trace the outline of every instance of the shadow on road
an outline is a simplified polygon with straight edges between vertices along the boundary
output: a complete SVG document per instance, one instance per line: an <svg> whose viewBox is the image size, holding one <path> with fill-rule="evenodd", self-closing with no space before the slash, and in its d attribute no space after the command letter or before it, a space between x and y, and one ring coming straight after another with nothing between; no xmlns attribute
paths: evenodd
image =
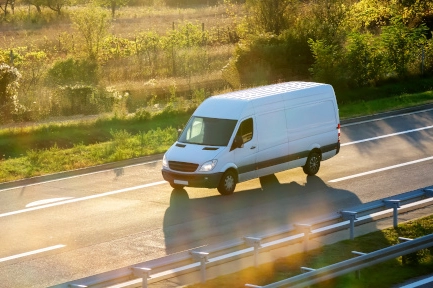
<svg viewBox="0 0 433 288"><path fill-rule="evenodd" d="M280 183L275 174L260 178L261 188L239 191L229 196L215 196L190 199L187 190L173 190L170 199L170 205L164 214L163 228L167 254L190 249L208 244L214 244L242 238L246 236L262 235L269 231L292 224L305 222L309 219L337 212L362 203L353 192L333 188L327 185L319 176L308 176L305 183L292 182L288 183Z"/></svg>

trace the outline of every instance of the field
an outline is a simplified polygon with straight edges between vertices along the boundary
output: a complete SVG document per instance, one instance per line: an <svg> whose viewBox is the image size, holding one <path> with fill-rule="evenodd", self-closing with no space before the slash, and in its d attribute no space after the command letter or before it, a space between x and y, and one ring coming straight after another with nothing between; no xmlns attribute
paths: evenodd
<svg viewBox="0 0 433 288"><path fill-rule="evenodd" d="M226 90L229 85L222 78L221 70L228 62L233 53L235 45L230 39L230 33L234 30L238 15L242 15L242 5L230 5L203 6L192 8L171 8L163 5L157 6L123 7L117 11L115 17L110 20L106 38L101 42L97 69L92 71L86 55L85 40L76 29L71 19L87 7L66 7L60 16L45 8L40 15L26 6L17 6L11 21L0 22L0 59L9 64L11 51L13 52L14 64L22 76L18 90L19 100L25 109L20 118L27 120L40 120L49 117L79 114L98 114L115 110L114 98L123 96L121 113L133 113L138 109L146 108L151 109L156 105L164 105L172 96L190 98L199 93L208 95ZM97 104L90 107L73 106L72 99L80 97L77 85L89 87ZM188 41L196 41L191 33L199 33L207 43L187 43L183 46L177 42L170 43L170 37L192 37ZM64 69L77 70L61 76L58 69L52 72L56 65L62 65ZM82 65L84 70L79 71L73 67L69 68L65 62L73 58L75 65ZM156 41L150 49L146 44L151 37ZM72 92L66 95L63 87L71 87ZM175 45L172 49L166 45Z"/></svg>

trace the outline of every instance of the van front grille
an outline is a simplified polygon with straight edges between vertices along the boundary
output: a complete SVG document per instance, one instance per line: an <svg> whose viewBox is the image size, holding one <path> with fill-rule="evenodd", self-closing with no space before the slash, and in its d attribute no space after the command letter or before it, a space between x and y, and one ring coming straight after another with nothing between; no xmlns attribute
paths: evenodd
<svg viewBox="0 0 433 288"><path fill-rule="evenodd" d="M169 168L175 171L186 172L192 172L196 171L199 165L194 163L181 162L175 161L169 161Z"/></svg>

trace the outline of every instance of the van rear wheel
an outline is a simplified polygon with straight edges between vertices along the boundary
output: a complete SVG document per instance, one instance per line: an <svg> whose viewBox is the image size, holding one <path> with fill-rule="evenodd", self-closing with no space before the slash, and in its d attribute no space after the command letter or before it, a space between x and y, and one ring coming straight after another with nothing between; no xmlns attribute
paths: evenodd
<svg viewBox="0 0 433 288"><path fill-rule="evenodd" d="M223 195L229 195L233 193L235 189L236 185L236 175L234 171L230 170L227 170L223 175L217 188L220 194Z"/></svg>
<svg viewBox="0 0 433 288"><path fill-rule="evenodd" d="M303 169L304 173L310 176L316 175L318 171L319 171L321 158L320 154L316 152L311 152L308 157L306 163L303 167Z"/></svg>

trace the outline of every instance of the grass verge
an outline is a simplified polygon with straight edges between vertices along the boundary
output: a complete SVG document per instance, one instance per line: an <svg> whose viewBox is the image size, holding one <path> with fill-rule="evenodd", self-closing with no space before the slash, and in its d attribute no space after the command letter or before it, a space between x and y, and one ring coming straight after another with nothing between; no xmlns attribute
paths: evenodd
<svg viewBox="0 0 433 288"><path fill-rule="evenodd" d="M169 127L165 129L158 128L147 132L143 132L133 135L125 130L118 130L111 132L112 140L106 142L89 145L79 144L67 149L60 149L56 144L51 148L39 150L31 150L27 151L25 156L6 160L0 161L0 181L4 182L31 177L87 167L117 161L135 158L143 156L161 153L165 152L177 138L177 129Z"/></svg>
<svg viewBox="0 0 433 288"><path fill-rule="evenodd" d="M222 276L209 280L205 283L196 284L187 286L189 288L245 287L245 284L265 285L298 275L302 266L316 269L346 260L354 257L351 251L358 251L367 253L382 249L398 243L398 237L416 238L433 233L433 215L418 219L401 224L396 229L392 228L374 232L358 237L353 240L346 240L312 250L305 253L300 253L279 259L275 262L261 265L257 268L253 267L231 274ZM360 279L357 279L355 273L350 273L310 287L333 288L354 288L377 287L386 288L403 282L414 277L426 275L433 272L433 246L429 249L424 249L406 256L406 264L402 264L402 257L384 262L373 266L362 269Z"/></svg>
<svg viewBox="0 0 433 288"><path fill-rule="evenodd" d="M366 101L362 100L357 101L346 104L339 105L339 113L341 119L345 119L367 115L377 114L377 113L404 108L431 103L433 102L433 91L425 91L427 92L409 94L405 93L401 95L384 98L380 98Z"/></svg>

